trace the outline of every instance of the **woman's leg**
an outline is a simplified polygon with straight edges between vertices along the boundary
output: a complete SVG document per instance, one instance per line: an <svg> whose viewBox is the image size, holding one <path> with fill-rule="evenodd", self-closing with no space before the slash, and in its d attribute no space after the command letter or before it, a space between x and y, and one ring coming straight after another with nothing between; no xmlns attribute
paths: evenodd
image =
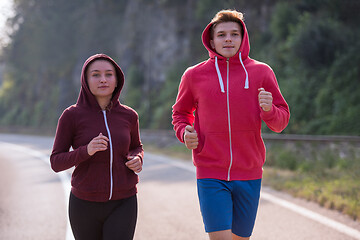
<svg viewBox="0 0 360 240"><path fill-rule="evenodd" d="M104 223L103 230L103 240L132 240L134 235L136 225L137 217L137 196L135 195L129 198L116 201L118 204L114 207L112 211Z"/></svg>
<svg viewBox="0 0 360 240"><path fill-rule="evenodd" d="M91 202L79 199L70 192L69 207L69 217L71 226L74 236L76 240L97 240L102 239L102 227L103 223L98 217L99 211L101 210L101 206L95 202Z"/></svg>

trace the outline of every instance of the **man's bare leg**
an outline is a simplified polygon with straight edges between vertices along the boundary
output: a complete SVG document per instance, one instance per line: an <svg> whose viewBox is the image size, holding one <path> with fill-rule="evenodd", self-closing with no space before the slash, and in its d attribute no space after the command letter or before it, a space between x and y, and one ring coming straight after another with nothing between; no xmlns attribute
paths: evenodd
<svg viewBox="0 0 360 240"><path fill-rule="evenodd" d="M210 240L248 240L251 238L247 237L246 238L238 236L232 233L231 230L225 230L221 231L211 232L209 234Z"/></svg>

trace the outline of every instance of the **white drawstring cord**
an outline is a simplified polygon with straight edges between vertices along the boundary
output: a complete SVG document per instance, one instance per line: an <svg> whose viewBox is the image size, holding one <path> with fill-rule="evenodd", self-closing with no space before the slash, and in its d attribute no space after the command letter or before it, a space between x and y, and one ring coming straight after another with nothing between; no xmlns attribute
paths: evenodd
<svg viewBox="0 0 360 240"><path fill-rule="evenodd" d="M221 92L225 93L223 82L221 74L219 69L217 60L217 56L215 56L215 65L217 73L220 86L221 90Z"/></svg>
<svg viewBox="0 0 360 240"><path fill-rule="evenodd" d="M220 84L221 92L225 93L223 81L219 68L218 63L217 56L215 56L215 65L218 77L219 83ZM246 76L245 82L244 89L249 89L249 84L248 73L243 63L241 56L241 51L239 54L239 59L242 66L245 72Z"/></svg>
<svg viewBox="0 0 360 240"><path fill-rule="evenodd" d="M249 88L249 86L248 73L243 63L241 56L241 51L239 54L239 59L242 65L246 75L245 84L244 88L247 89Z"/></svg>

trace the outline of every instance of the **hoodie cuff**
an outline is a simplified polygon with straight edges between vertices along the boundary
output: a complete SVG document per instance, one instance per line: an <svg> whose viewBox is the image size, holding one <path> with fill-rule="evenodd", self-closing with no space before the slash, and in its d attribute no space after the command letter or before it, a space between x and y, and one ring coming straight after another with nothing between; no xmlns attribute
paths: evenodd
<svg viewBox="0 0 360 240"><path fill-rule="evenodd" d="M142 165L143 163L143 154L140 153L135 156L138 156L140 158Z"/></svg>
<svg viewBox="0 0 360 240"><path fill-rule="evenodd" d="M273 118L275 116L275 112L273 104L271 108L269 111L265 111L261 109L261 114L260 112L261 120L262 118L265 122L265 120L269 120Z"/></svg>
<svg viewBox="0 0 360 240"><path fill-rule="evenodd" d="M179 140L183 143L185 143L184 139L185 129L186 125L180 130L179 134L180 132L179 136Z"/></svg>
<svg viewBox="0 0 360 240"><path fill-rule="evenodd" d="M79 154L81 161L82 162L90 158L91 157L88 153L87 149L87 145L83 146L82 145L79 149Z"/></svg>

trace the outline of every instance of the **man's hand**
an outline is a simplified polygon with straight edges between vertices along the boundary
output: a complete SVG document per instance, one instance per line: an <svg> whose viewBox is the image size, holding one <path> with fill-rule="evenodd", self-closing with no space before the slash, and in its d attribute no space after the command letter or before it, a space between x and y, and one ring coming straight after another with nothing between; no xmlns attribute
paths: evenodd
<svg viewBox="0 0 360 240"><path fill-rule="evenodd" d="M193 126L188 125L185 127L184 140L185 146L189 149L196 149L198 145L198 137L196 132Z"/></svg>
<svg viewBox="0 0 360 240"><path fill-rule="evenodd" d="M260 107L264 110L262 111L270 111L272 107L272 103L273 99L271 92L266 92L264 88L260 88L258 89L259 93L258 95L259 103Z"/></svg>

